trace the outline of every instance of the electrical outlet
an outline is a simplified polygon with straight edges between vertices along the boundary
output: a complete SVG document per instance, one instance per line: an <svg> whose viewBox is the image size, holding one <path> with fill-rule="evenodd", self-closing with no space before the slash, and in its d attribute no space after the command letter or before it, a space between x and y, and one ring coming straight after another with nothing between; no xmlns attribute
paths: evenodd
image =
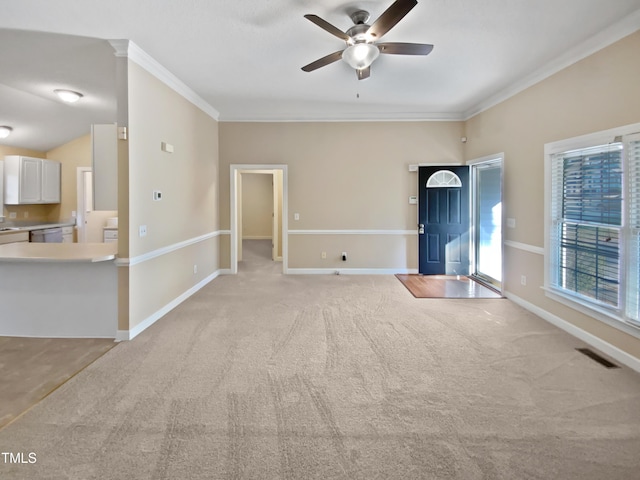
<svg viewBox="0 0 640 480"><path fill-rule="evenodd" d="M521 285L526 286L527 284L527 277L524 275L522 275L521 278Z"/></svg>
<svg viewBox="0 0 640 480"><path fill-rule="evenodd" d="M16 219L17 215L17 213L15 212L10 212L9 214L9 218L12 219Z"/></svg>
<svg viewBox="0 0 640 480"><path fill-rule="evenodd" d="M197 274L198 268L196 264L194 264L193 267L193 273L196 274Z"/></svg>
<svg viewBox="0 0 640 480"><path fill-rule="evenodd" d="M139 237L145 237L147 234L147 226L145 225L140 225L139 228Z"/></svg>
<svg viewBox="0 0 640 480"><path fill-rule="evenodd" d="M299 213L294 213L294 219L295 221L299 221L300 217Z"/></svg>
<svg viewBox="0 0 640 480"><path fill-rule="evenodd" d="M321 257L322 259L326 259L327 257L327 253L325 252L321 252Z"/></svg>
<svg viewBox="0 0 640 480"><path fill-rule="evenodd" d="M347 261L347 252L342 252L342 257L341 255L342 261Z"/></svg>
<svg viewBox="0 0 640 480"><path fill-rule="evenodd" d="M24 212L24 217L25 219L29 217L29 212L27 211Z"/></svg>

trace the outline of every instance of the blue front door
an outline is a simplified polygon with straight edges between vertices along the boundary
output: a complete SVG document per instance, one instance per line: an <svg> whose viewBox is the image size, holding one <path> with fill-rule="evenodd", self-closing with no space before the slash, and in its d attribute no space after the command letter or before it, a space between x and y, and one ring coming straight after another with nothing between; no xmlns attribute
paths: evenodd
<svg viewBox="0 0 640 480"><path fill-rule="evenodd" d="M420 227L419 240L419 273L427 275L441 274L452 275L465 275L469 274L470 217L469 194L469 166L429 166L419 168L419 208L418 215Z"/></svg>

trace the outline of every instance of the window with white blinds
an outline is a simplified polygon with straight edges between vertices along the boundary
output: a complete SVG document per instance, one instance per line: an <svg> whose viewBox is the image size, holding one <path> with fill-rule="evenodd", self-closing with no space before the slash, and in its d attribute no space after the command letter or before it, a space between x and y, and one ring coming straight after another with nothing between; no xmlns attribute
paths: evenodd
<svg viewBox="0 0 640 480"><path fill-rule="evenodd" d="M549 287L583 305L610 312L610 316L640 327L640 286L640 133L617 138L611 143L558 152L550 155L550 173L551 189L548 262L548 275Z"/></svg>
<svg viewBox="0 0 640 480"><path fill-rule="evenodd" d="M627 162L628 194L628 218L627 267L627 281L626 316L635 324L640 325L640 134L627 136L625 145Z"/></svg>

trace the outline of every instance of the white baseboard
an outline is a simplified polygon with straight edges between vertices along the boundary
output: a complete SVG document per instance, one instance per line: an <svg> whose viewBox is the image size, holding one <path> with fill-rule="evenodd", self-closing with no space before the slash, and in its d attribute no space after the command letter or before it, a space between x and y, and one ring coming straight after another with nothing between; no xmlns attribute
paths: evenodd
<svg viewBox="0 0 640 480"><path fill-rule="evenodd" d="M118 342L127 341L131 339L129 334L129 330L117 330L116 335L115 342Z"/></svg>
<svg viewBox="0 0 640 480"><path fill-rule="evenodd" d="M132 330L117 330L115 342L131 340L149 327L181 303L187 299L209 283L220 275L231 271L227 269L223 270L219 269L195 285L138 324Z"/></svg>
<svg viewBox="0 0 640 480"><path fill-rule="evenodd" d="M552 324L604 353L617 361L640 373L640 359L633 356L624 351L555 315L509 292L503 292L508 299Z"/></svg>
<svg viewBox="0 0 640 480"><path fill-rule="evenodd" d="M417 274L419 270L415 269L383 268L288 268L285 274L310 275L316 274L333 275L337 274L344 275L383 275L406 274Z"/></svg>

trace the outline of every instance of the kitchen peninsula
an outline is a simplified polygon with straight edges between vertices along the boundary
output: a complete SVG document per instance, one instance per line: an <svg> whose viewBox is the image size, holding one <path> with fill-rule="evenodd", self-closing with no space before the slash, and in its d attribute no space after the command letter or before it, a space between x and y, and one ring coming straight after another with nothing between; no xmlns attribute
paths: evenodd
<svg viewBox="0 0 640 480"><path fill-rule="evenodd" d="M32 243L22 242L0 245L0 336L11 336L82 338L115 338L117 329L117 268L114 261L117 253L117 243Z"/></svg>

